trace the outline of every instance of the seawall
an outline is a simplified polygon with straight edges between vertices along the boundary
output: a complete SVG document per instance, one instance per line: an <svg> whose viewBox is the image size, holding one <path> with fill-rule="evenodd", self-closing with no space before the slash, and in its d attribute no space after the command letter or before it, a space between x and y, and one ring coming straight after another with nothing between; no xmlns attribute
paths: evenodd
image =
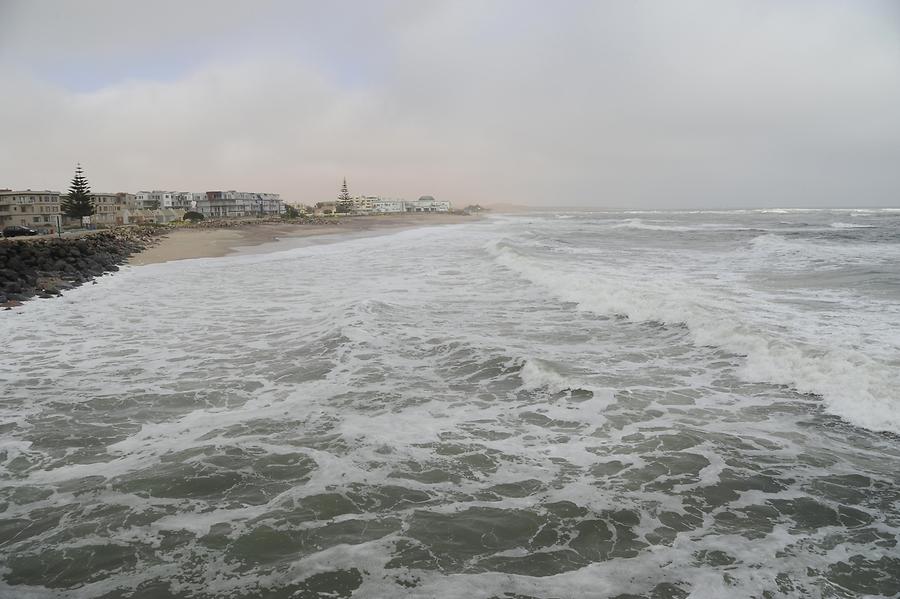
<svg viewBox="0 0 900 599"><path fill-rule="evenodd" d="M133 254L153 244L160 235L169 232L167 227L130 227L93 233L76 238L8 239L0 240L0 306L9 307L33 297L52 297L67 289L73 288L107 272L115 271Z"/></svg>

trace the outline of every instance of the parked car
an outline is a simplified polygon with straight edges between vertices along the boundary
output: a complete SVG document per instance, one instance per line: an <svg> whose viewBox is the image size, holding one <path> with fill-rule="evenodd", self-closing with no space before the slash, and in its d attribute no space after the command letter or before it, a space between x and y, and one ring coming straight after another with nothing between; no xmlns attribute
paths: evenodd
<svg viewBox="0 0 900 599"><path fill-rule="evenodd" d="M5 227L2 231L3 237L29 236L38 235L38 233L36 230L23 226L14 225Z"/></svg>

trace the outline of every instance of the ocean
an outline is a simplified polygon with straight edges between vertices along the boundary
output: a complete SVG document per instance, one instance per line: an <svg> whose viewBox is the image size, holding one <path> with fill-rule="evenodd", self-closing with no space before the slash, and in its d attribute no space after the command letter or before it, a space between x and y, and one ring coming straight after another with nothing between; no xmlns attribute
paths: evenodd
<svg viewBox="0 0 900 599"><path fill-rule="evenodd" d="M900 210L750 210L732 211L541 213L491 217L468 224L425 228L256 253L130 268L57 297L0 314L0 598L204 598L383 597L536 599L589 597L662 598L898 596L900 586Z"/></svg>

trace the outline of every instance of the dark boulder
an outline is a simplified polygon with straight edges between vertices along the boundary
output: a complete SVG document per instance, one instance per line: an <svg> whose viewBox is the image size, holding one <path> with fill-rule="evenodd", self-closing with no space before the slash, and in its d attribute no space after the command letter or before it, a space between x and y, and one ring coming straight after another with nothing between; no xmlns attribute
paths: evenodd
<svg viewBox="0 0 900 599"><path fill-rule="evenodd" d="M59 294L61 289L72 288L107 272L113 272L133 254L142 250L168 231L168 227L157 226L153 227L126 227L95 233L77 238L13 239L0 241L0 298L7 304L38 295L42 297L52 297Z"/></svg>

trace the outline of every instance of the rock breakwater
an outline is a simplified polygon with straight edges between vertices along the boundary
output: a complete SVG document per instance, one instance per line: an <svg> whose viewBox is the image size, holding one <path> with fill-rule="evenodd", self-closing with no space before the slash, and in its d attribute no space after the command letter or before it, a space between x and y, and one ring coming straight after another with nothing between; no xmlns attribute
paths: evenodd
<svg viewBox="0 0 900 599"><path fill-rule="evenodd" d="M334 217L303 216L294 218L246 218L210 219L202 220L189 224L182 223L179 226L186 228L203 229L228 229L244 227L249 225L272 224L311 225L341 225L344 217Z"/></svg>
<svg viewBox="0 0 900 599"><path fill-rule="evenodd" d="M9 307L36 296L46 298L60 295L62 291L75 287L108 272L115 271L133 254L153 244L170 229L160 226L146 226L117 229L97 232L74 238L11 239L0 241L0 306Z"/></svg>

